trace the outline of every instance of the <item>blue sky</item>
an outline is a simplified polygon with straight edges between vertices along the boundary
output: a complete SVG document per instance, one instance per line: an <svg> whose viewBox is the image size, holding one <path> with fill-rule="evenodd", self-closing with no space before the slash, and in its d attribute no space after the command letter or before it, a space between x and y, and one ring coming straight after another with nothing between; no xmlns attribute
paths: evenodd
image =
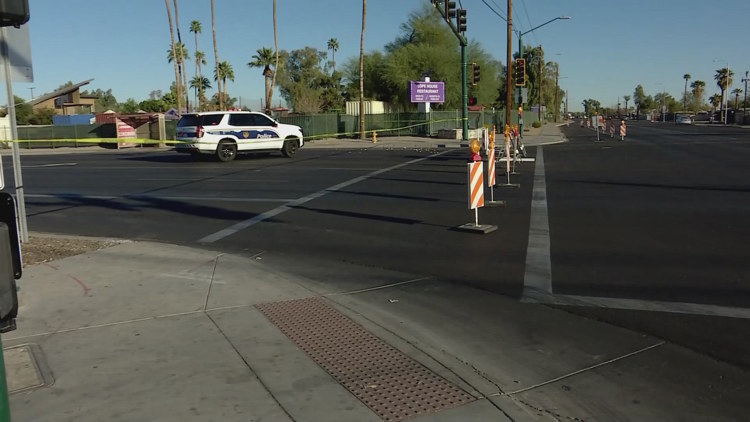
<svg viewBox="0 0 750 422"><path fill-rule="evenodd" d="M664 90L680 100L684 87L683 73L706 82L708 96L719 91L713 78L716 69L729 65L735 74L733 88L745 88L740 81L750 68L750 49L746 41L750 0L726 0L722 2L683 0L514 0L513 27L525 32L557 16L568 15L573 19L556 21L523 36L524 44L543 45L547 60L560 62L560 86L569 92L569 106L572 111L582 110L581 101L587 98L597 99L605 106L616 105L623 95L632 95L635 85L642 84L649 95ZM93 78L87 89L111 89L118 101L147 99L150 92L156 90L166 91L174 77L173 66L165 60L170 38L164 0L29 0L31 15L29 25L34 75L34 83L13 83L14 94L23 97L37 96L51 91L67 81L78 82ZM234 68L235 81L229 83L229 92L247 106L258 110L264 85L260 70L246 65L259 47L273 47L272 0L215 0L218 49L221 60L228 60ZM326 41L335 37L341 45L335 60L340 63L359 54L362 2L358 0L278 0L279 48L289 50L310 46L326 51ZM460 0L467 12L468 38L478 42L498 60L505 62L506 24L491 8L506 16L507 0ZM367 51L380 50L397 36L409 13L430 0L369 0L365 43ZM199 20L204 28L198 42L212 65L213 54L209 0L181 0L179 17L183 41L192 55L195 49L193 34L188 31L190 21ZM514 33L513 48L517 50L517 39ZM276 92L274 103L281 97Z"/></svg>

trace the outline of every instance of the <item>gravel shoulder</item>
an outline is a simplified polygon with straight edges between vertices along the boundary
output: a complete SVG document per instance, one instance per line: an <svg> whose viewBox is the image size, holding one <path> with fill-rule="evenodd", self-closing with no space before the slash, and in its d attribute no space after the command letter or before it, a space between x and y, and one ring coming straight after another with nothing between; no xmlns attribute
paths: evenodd
<svg viewBox="0 0 750 422"><path fill-rule="evenodd" d="M29 235L29 241L21 244L23 267L55 261L60 259L114 246L123 242L122 240L110 239L102 239L37 233Z"/></svg>

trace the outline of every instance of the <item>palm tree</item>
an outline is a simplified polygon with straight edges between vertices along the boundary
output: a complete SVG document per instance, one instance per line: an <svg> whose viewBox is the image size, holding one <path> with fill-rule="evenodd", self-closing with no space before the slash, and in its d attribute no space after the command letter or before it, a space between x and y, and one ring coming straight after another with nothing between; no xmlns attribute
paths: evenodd
<svg viewBox="0 0 750 422"><path fill-rule="evenodd" d="M196 56L196 61L195 65L196 65L195 75L200 75L200 64L198 60L198 34L202 32L202 27L200 22L196 20L192 20L190 26L190 32L194 33L194 37Z"/></svg>
<svg viewBox="0 0 750 422"><path fill-rule="evenodd" d="M709 98L709 102L712 106L712 117L715 112L716 112L716 108L722 104L723 102L723 96L718 94L714 94Z"/></svg>
<svg viewBox="0 0 750 422"><path fill-rule="evenodd" d="M222 61L217 68L219 72L215 72L214 76L214 80L218 82L220 81L223 88L223 92L220 91L220 104L224 104L227 96L227 88L226 83L227 79L233 82L234 80L234 75L233 68L230 63L226 61Z"/></svg>
<svg viewBox="0 0 750 422"><path fill-rule="evenodd" d="M337 39L336 38L332 38L328 40L327 45L327 49L332 51L332 58L333 72L335 72L335 67L336 63L335 58L335 54L338 50L339 48L339 44Z"/></svg>
<svg viewBox="0 0 750 422"><path fill-rule="evenodd" d="M196 63L197 72L195 76L198 76L203 77L202 70L202 65L206 65L207 63L206 58L205 60L205 55L206 54L201 51L196 50L194 57L194 59Z"/></svg>
<svg viewBox="0 0 750 422"><path fill-rule="evenodd" d="M173 63L172 62L176 55L178 59L178 66L182 63L184 59L190 59L189 51L186 49L185 45L181 43L174 44L174 52L172 48L167 49L167 58L169 63Z"/></svg>
<svg viewBox="0 0 750 422"><path fill-rule="evenodd" d="M177 103L176 105L178 114L181 113L182 107L181 101L182 97L181 92L179 72L177 60L172 60L173 63L175 75L176 99ZM175 50L174 30L169 0L165 0L165 4L166 6L169 23L170 32L171 40L171 51L172 57L176 57Z"/></svg>
<svg viewBox="0 0 750 422"><path fill-rule="evenodd" d="M189 99L189 93L187 88L188 84L186 71L185 68L185 59L189 59L189 57L179 56L180 58L178 65L179 74L181 75L181 79L182 87L184 87L184 91L186 106L186 110L190 112ZM183 46L183 50L179 52L187 52L181 39L181 35L179 23L179 15L178 0L173 0L174 9L175 15L175 26L178 42L178 44Z"/></svg>
<svg viewBox="0 0 750 422"><path fill-rule="evenodd" d="M219 58L218 54L216 34L215 17L215 0L211 0L211 22L213 38L213 43L215 59L215 67L214 74L216 75L220 74L219 66L220 66ZM224 107L223 96L219 94L219 109L223 111ZM217 89L221 94L222 87L221 80L217 78Z"/></svg>
<svg viewBox="0 0 750 422"><path fill-rule="evenodd" d="M686 110L687 108L687 90L688 80L691 79L691 75L689 74L684 74L683 77L685 80L685 84L683 100L683 106Z"/></svg>
<svg viewBox="0 0 750 422"><path fill-rule="evenodd" d="M276 0L273 0L273 20L274 36L275 56L275 60L273 76L270 89L268 92L267 105L267 110L268 114L270 114L272 103L272 98L276 80L276 71L278 70L279 62L278 34L277 27L277 4Z"/></svg>
<svg viewBox="0 0 750 422"><path fill-rule="evenodd" d="M631 96L629 95L624 95L623 97L625 101L625 114L628 115L628 102L631 98Z"/></svg>
<svg viewBox="0 0 750 422"><path fill-rule="evenodd" d="M364 104L364 43L366 23L367 0L363 0L362 19L360 51L359 68L359 97L360 95L359 103L360 125L360 140L364 140L365 136L365 118L364 113L365 109Z"/></svg>
<svg viewBox="0 0 750 422"><path fill-rule="evenodd" d="M728 68L723 68L717 70L714 78L721 91L721 105L720 103L721 111L721 116L722 121L726 121L726 115L725 117L726 110L724 110L724 102L725 94L728 88L732 83L732 77L734 73Z"/></svg>
<svg viewBox="0 0 750 422"><path fill-rule="evenodd" d="M180 82L181 86L179 92L184 92L182 91L184 88L186 110L190 112L189 103L187 99L189 95L187 85L186 76L186 72L183 72L185 60L190 58L189 53L183 43L179 42L174 45L174 50L171 49L167 50L167 54L168 62L173 62L175 56L178 57L176 61L179 69L178 74L184 79Z"/></svg>
<svg viewBox="0 0 750 422"><path fill-rule="evenodd" d="M209 79L200 75L195 75L190 82L190 87L196 90L196 94L198 106L198 111L203 111L203 106L205 102L205 94L204 94L207 89L211 89L211 83Z"/></svg>
<svg viewBox="0 0 750 422"><path fill-rule="evenodd" d="M732 92L735 96L734 110L737 110L738 108L739 102L738 104L739 96L743 91L739 88L735 88Z"/></svg>
<svg viewBox="0 0 750 422"><path fill-rule="evenodd" d="M694 109L698 109L702 108L704 104L703 97L705 89L706 83L701 80L696 80L690 84L692 90L694 106Z"/></svg>
<svg viewBox="0 0 750 422"><path fill-rule="evenodd" d="M272 83L271 79L274 73L270 67L274 62L274 57L275 53L270 48L264 47L257 50L255 55L252 56L252 61L248 62L247 65L252 68L258 68L263 67L262 75L265 77L265 111L268 113L271 107L271 96L270 92L272 89L271 83Z"/></svg>

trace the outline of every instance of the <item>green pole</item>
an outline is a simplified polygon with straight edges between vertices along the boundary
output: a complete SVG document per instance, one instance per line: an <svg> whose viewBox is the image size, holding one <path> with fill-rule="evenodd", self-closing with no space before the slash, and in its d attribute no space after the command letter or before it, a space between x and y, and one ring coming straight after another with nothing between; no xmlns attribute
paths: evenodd
<svg viewBox="0 0 750 422"><path fill-rule="evenodd" d="M521 94L521 88L518 88L518 97L519 113L518 117L519 135L523 139L523 130L522 115L520 111L523 109L523 102ZM518 34L519 46L518 50L519 52L519 58L523 59L523 53L522 34L519 30Z"/></svg>
<svg viewBox="0 0 750 422"><path fill-rule="evenodd" d="M461 55L462 77L462 137L463 141L468 141L468 98L467 75L467 58L466 45L462 41L461 46Z"/></svg>
<svg viewBox="0 0 750 422"><path fill-rule="evenodd" d="M4 361L4 357L2 351L2 341L0 335L0 422L10 422L11 420L9 400L9 396L6 377L6 370Z"/></svg>

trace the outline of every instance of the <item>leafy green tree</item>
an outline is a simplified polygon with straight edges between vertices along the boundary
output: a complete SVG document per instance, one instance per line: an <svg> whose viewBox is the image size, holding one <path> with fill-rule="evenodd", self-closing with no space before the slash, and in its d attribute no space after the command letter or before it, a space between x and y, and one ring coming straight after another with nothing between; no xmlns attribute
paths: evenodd
<svg viewBox="0 0 750 422"><path fill-rule="evenodd" d="M105 91L101 89L97 89L92 91L82 91L81 95L87 95L96 96L97 98L95 101L95 110L101 112L108 110L117 108L117 99L113 94L111 88Z"/></svg>
<svg viewBox="0 0 750 422"><path fill-rule="evenodd" d="M601 103L597 100L591 99L587 99L582 102L583 108L584 106L584 111L587 116L591 116L594 115L594 112L600 112L601 110Z"/></svg>
<svg viewBox="0 0 750 422"><path fill-rule="evenodd" d="M14 95L16 122L17 125L26 125L30 124L30 120L33 114L33 109L32 105L27 103L25 99Z"/></svg>
<svg viewBox="0 0 750 422"><path fill-rule="evenodd" d="M442 104L432 104L435 109L454 109L461 106L461 69L459 44L454 35L434 8L426 4L420 9L412 12L401 26L401 30L396 39L385 46L385 52L375 52L365 55L363 65L363 93L365 98L385 101L402 110L413 110L417 106L411 103L408 91L410 80L421 80L424 73L429 73L431 81L444 81L446 102ZM476 62L481 68L481 79L478 85L470 88L470 95L477 97L479 103L496 106L503 67L488 54L478 43L470 42L467 48L468 62ZM342 73L345 84L343 98L358 98L357 88L360 84L358 61L352 59L344 63Z"/></svg>
<svg viewBox="0 0 750 422"><path fill-rule="evenodd" d="M645 109L648 107L644 107L644 103L646 96L643 86L639 84L636 87L633 94L633 99L636 109L636 114L639 115L641 114L641 108Z"/></svg>
<svg viewBox="0 0 750 422"><path fill-rule="evenodd" d="M143 111L155 113L160 112L164 112L168 111L171 106L163 97L159 99L150 99L142 101L138 103L138 109Z"/></svg>
<svg viewBox="0 0 750 422"><path fill-rule="evenodd" d="M332 86L331 78L325 71L325 53L311 47L306 47L288 53L284 51L280 52L280 63L278 73L278 84L281 95L296 112L307 113L315 113L320 112L324 103L323 94L327 87Z"/></svg>
<svg viewBox="0 0 750 422"><path fill-rule="evenodd" d="M132 98L128 98L125 102L120 104L119 111L122 113L130 114L135 113L137 112L139 108L139 104L136 100Z"/></svg>
<svg viewBox="0 0 750 422"><path fill-rule="evenodd" d="M53 116L56 114L54 109L49 107L44 107L42 108L35 109L29 119L29 124L34 125L51 125L53 122Z"/></svg>

